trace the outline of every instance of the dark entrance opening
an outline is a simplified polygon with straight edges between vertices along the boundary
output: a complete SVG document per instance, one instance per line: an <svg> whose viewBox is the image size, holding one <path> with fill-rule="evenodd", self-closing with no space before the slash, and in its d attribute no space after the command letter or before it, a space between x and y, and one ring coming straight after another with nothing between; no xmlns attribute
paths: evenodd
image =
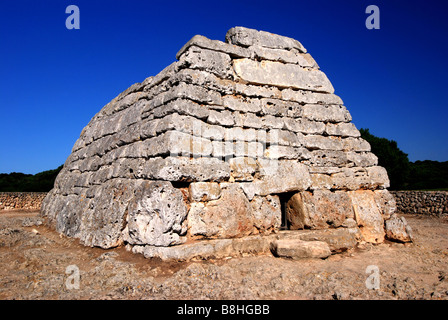
<svg viewBox="0 0 448 320"><path fill-rule="evenodd" d="M286 210L287 206L287 203L295 193L296 192L286 192L288 193L284 193L278 194L280 200L281 208L281 225L280 230L290 230L290 222L288 219Z"/></svg>

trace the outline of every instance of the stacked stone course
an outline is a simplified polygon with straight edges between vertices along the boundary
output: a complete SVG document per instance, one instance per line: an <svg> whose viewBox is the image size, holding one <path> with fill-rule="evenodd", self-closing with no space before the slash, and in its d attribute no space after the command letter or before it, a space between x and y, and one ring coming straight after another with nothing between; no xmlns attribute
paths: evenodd
<svg viewBox="0 0 448 320"><path fill-rule="evenodd" d="M436 216L444 215L448 214L448 191L391 191L391 192L396 200L398 212L413 214L435 215Z"/></svg>
<svg viewBox="0 0 448 320"><path fill-rule="evenodd" d="M352 122L352 118L340 97L334 94L333 86L306 49L297 40L257 30L235 27L228 31L225 43L195 35L176 55L177 60L155 76L133 85L101 109L83 130L43 206L42 213L58 231L79 239L86 245L110 248L124 243L147 256L157 256L171 248L186 248L185 242L201 240L241 238L252 235L266 235L278 232L282 224L282 215L288 219L286 226L320 229L337 228L357 228L361 241L382 242L385 236L384 223L395 211L393 197L386 191L389 181L385 169L377 165L377 158Z"/></svg>
<svg viewBox="0 0 448 320"><path fill-rule="evenodd" d="M40 210L42 202L48 193L44 192L0 192L0 210Z"/></svg>

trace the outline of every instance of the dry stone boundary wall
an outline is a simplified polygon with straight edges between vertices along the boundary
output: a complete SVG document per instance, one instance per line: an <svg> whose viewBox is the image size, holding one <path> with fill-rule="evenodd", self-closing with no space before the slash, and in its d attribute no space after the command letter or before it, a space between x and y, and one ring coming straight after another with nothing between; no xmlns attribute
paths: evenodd
<svg viewBox="0 0 448 320"><path fill-rule="evenodd" d="M0 210L40 210L42 203L47 194L46 192L0 192Z"/></svg>
<svg viewBox="0 0 448 320"><path fill-rule="evenodd" d="M397 209L398 212L414 214L436 215L437 216L444 215L448 214L448 191L391 191L396 201Z"/></svg>

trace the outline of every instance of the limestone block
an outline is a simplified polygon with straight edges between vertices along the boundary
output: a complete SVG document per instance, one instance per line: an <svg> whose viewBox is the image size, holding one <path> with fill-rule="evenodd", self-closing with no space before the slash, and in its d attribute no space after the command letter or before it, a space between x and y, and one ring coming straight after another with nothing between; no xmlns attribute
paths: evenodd
<svg viewBox="0 0 448 320"><path fill-rule="evenodd" d="M313 166L326 167L338 167L345 166L349 162L346 153L342 151L334 150L314 150L310 152L311 157L310 158L310 162Z"/></svg>
<svg viewBox="0 0 448 320"><path fill-rule="evenodd" d="M258 229L260 233L266 234L274 231L278 231L281 225L281 206L279 198L277 195L269 195L265 197L256 196L250 201L252 208L253 216L253 220L254 226Z"/></svg>
<svg viewBox="0 0 448 320"><path fill-rule="evenodd" d="M128 204L134 196L134 190L144 181L140 180L114 179L108 181L99 188L97 188L93 194L94 198L84 205L83 211L78 208L71 208L72 214L82 217L79 228L79 237L81 242L85 245L92 246L97 246L106 249L122 244L123 240L122 231L126 223L126 213L128 210ZM83 202L77 202L81 206Z"/></svg>
<svg viewBox="0 0 448 320"><path fill-rule="evenodd" d="M310 158L310 152L306 148L300 147L294 147L278 145L272 145L267 147L264 153L264 157L268 159L291 159L304 160Z"/></svg>
<svg viewBox="0 0 448 320"><path fill-rule="evenodd" d="M209 49L214 51L226 53L233 57L250 57L251 53L248 49L237 46L229 43L225 43L221 41L216 40L212 40L200 35L196 35L191 39L180 49L176 55L176 59L180 60L183 54L188 51L189 47L195 46L200 48Z"/></svg>
<svg viewBox="0 0 448 320"><path fill-rule="evenodd" d="M370 167L366 168L370 179L371 179L371 184L372 186L376 186L382 188L386 188L390 187L390 183L386 169L382 167L378 166L372 166L374 167Z"/></svg>
<svg viewBox="0 0 448 320"><path fill-rule="evenodd" d="M360 167L367 167L376 166L378 163L378 158L373 153L369 152L355 152L349 151L351 152L347 152L347 159L352 162L353 162L355 166Z"/></svg>
<svg viewBox="0 0 448 320"><path fill-rule="evenodd" d="M222 98L223 104L223 106L230 110L234 111L249 112L256 113L260 111L261 111L261 105L260 100L256 99L250 99L239 96L227 95Z"/></svg>
<svg viewBox="0 0 448 320"><path fill-rule="evenodd" d="M262 86L239 83L237 82L238 83L234 83L234 88L235 94L244 95L244 96L253 97L273 98L280 99L282 95L282 93L278 88L274 87Z"/></svg>
<svg viewBox="0 0 448 320"><path fill-rule="evenodd" d="M302 107L303 113L303 117L307 118L307 119L316 121L335 122L335 123L340 122L349 122L353 119L345 106L339 105L329 105L311 104L307 104Z"/></svg>
<svg viewBox="0 0 448 320"><path fill-rule="evenodd" d="M266 115L281 116L294 118L302 116L302 107L299 103L290 101L285 101L277 99L267 98L260 99L262 113Z"/></svg>
<svg viewBox="0 0 448 320"><path fill-rule="evenodd" d="M304 145L307 149L312 150L318 149L325 150L342 150L342 144L340 139L334 137L330 137L318 135L305 135L303 141L304 141Z"/></svg>
<svg viewBox="0 0 448 320"><path fill-rule="evenodd" d="M351 168L341 168L341 172L338 172L331 175L332 189L355 190L366 188L371 188L373 189L377 187L371 184L371 180L366 169L361 167L353 167Z"/></svg>
<svg viewBox="0 0 448 320"><path fill-rule="evenodd" d="M203 156L209 156L212 152L212 143L210 140L175 131L168 131L156 137L145 140L140 143L144 148L141 155L150 156L169 155L173 156L177 155L190 156L188 155Z"/></svg>
<svg viewBox="0 0 448 320"><path fill-rule="evenodd" d="M358 191L349 191L347 193L351 200L355 214L355 219L357 222L364 240L373 243L383 243L385 235L384 226L384 220L375 200L373 191L367 190L360 190Z"/></svg>
<svg viewBox="0 0 448 320"><path fill-rule="evenodd" d="M328 123L326 126L325 132L329 135L339 136L346 137L360 137L360 134L355 125L351 122L347 123L343 122L345 123L338 123L336 124L332 123Z"/></svg>
<svg viewBox="0 0 448 320"><path fill-rule="evenodd" d="M217 141L212 141L212 156L220 159L232 157L239 157L244 156L259 157L263 156L264 151L264 147L262 143L256 142L251 142L239 141L233 142L223 141L225 142Z"/></svg>
<svg viewBox="0 0 448 320"><path fill-rule="evenodd" d="M209 112L208 120L207 118L208 123L213 124L219 125L227 127L235 125L235 121L231 112L227 110L223 111L219 111L211 110Z"/></svg>
<svg viewBox="0 0 448 320"><path fill-rule="evenodd" d="M224 140L227 141L259 141L260 143L260 140L258 140L258 135L256 130L251 128L247 129L244 129L240 127L233 127L231 128L226 128L224 134Z"/></svg>
<svg viewBox="0 0 448 320"><path fill-rule="evenodd" d="M388 220L391 216L396 211L397 207L396 202L394 197L388 190L384 189L385 190L375 190L374 193L374 198L377 205L379 209L383 216L384 220Z"/></svg>
<svg viewBox="0 0 448 320"><path fill-rule="evenodd" d="M318 68L317 64L310 54L306 53L301 53L297 49L288 51L281 49L273 49L255 45L249 48L254 59L257 60L266 60L282 62L282 63L297 64L303 67L310 68Z"/></svg>
<svg viewBox="0 0 448 320"><path fill-rule="evenodd" d="M246 236L251 234L255 231L253 217L252 208L248 200L242 191L235 185L221 190L221 197L217 200L211 201L204 203L192 203L188 215L188 221L189 237L219 238L232 238Z"/></svg>
<svg viewBox="0 0 448 320"><path fill-rule="evenodd" d="M341 139L341 141L343 146L343 150L346 151L365 152L369 152L371 151L371 147L369 143L365 140L361 138L346 137L348 138L346 138Z"/></svg>
<svg viewBox="0 0 448 320"><path fill-rule="evenodd" d="M316 190L313 192L305 191L294 194L286 204L286 216L290 224L290 229L301 229L305 228L314 229L322 229L330 227L340 227L347 218L353 218L354 214L351 202L349 198L345 192L332 192L324 190Z"/></svg>
<svg viewBox="0 0 448 320"><path fill-rule="evenodd" d="M239 184L249 199L251 199L256 195L260 195L264 196L272 194L296 191L305 190L311 185L311 180L310 175L306 166L296 161L286 160L268 160L258 159L260 174L260 179L252 182L241 182Z"/></svg>
<svg viewBox="0 0 448 320"><path fill-rule="evenodd" d="M218 183L214 182L194 182L189 185L189 189L190 201L203 201L218 200L221 195L221 189Z"/></svg>
<svg viewBox="0 0 448 320"><path fill-rule="evenodd" d="M253 158L249 157L236 157L232 158L228 161L231 171L231 176L237 181L251 181L255 178L253 176L258 170L258 165L257 161Z"/></svg>
<svg viewBox="0 0 448 320"><path fill-rule="evenodd" d="M189 68L193 69L197 69L209 72L214 74L222 78L226 79L230 79L233 77L233 73L231 65L231 59L228 54L211 50L204 49L196 46L190 46L186 51L181 57L179 61L183 65Z"/></svg>
<svg viewBox="0 0 448 320"><path fill-rule="evenodd" d="M191 100L185 99L176 99L156 108L152 111L155 118L161 118L167 115L172 113L176 113L180 115L188 115L194 117L198 119L206 119L209 114L208 109L195 102Z"/></svg>
<svg viewBox="0 0 448 320"><path fill-rule="evenodd" d="M279 49L296 49L300 52L306 52L306 50L300 42L294 39L287 37L278 35L263 31L241 27L235 27L227 31L226 37L226 42L229 43L245 47L253 46L253 45L270 48Z"/></svg>
<svg viewBox="0 0 448 320"><path fill-rule="evenodd" d="M290 258L295 259L314 258L318 258L325 259L331 255L331 251L327 243L322 241L307 241L299 240L284 239L280 240L274 240L271 244L271 250L275 256Z"/></svg>
<svg viewBox="0 0 448 320"><path fill-rule="evenodd" d="M253 113L247 113L233 112L233 117L235 121L235 125L241 127L247 127L251 128L260 129L264 127L263 122L263 118L259 117Z"/></svg>
<svg viewBox="0 0 448 320"><path fill-rule="evenodd" d="M281 96L283 100L293 101L306 104L311 104L334 105L343 105L343 101L338 95L332 94L316 92L300 90L294 90L290 88L281 90Z"/></svg>
<svg viewBox="0 0 448 320"><path fill-rule="evenodd" d="M171 86L173 86L181 82L207 88L210 90L226 95L233 94L235 93L235 84L232 80L220 78L213 74L205 71L194 69L180 69L167 80Z"/></svg>
<svg viewBox="0 0 448 320"><path fill-rule="evenodd" d="M342 252L355 247L358 241L359 233L359 229L358 229L354 220L350 218L354 222L354 225L350 227L338 228L323 229L315 230L293 230L281 231L275 236L279 239L297 240L308 241L321 241L327 243L332 253L338 252Z"/></svg>
<svg viewBox="0 0 448 320"><path fill-rule="evenodd" d="M299 147L303 145L304 138L303 134L299 133L296 133L285 130L274 129L270 129L267 135L267 140L266 142L272 145L281 145L286 146Z"/></svg>
<svg viewBox="0 0 448 320"><path fill-rule="evenodd" d="M267 61L258 62L248 59L238 59L233 61L233 67L236 74L245 81L252 84L265 85L271 85L282 88L289 88L311 90L321 92L334 93L334 89L327 77L322 71L314 69L306 69L294 64L284 64L279 62Z"/></svg>
<svg viewBox="0 0 448 320"><path fill-rule="evenodd" d="M413 241L412 230L404 217L399 217L394 213L391 218L385 222L385 228L386 236L388 239L400 242L409 242Z"/></svg>
<svg viewBox="0 0 448 320"><path fill-rule="evenodd" d="M319 134L319 135L323 133L325 129L325 123L322 122L312 121L302 118L292 119L294 118L284 118L284 122L285 126L286 129L294 132L298 132L308 134Z"/></svg>
<svg viewBox="0 0 448 320"><path fill-rule="evenodd" d="M187 208L183 200L183 196L180 190L173 188L170 182L154 181L145 181L139 187L135 189L135 196L129 201L128 211L127 226L123 232L123 236L126 241L132 244L144 244L158 246L168 246L181 243L180 235L182 234L182 224L187 214Z"/></svg>
<svg viewBox="0 0 448 320"><path fill-rule="evenodd" d="M138 176L147 179L174 181L185 181L189 182L200 181L220 181L227 180L230 176L230 168L227 162L214 158L202 157L198 158L178 157L168 157L164 158L158 157L147 160L142 167L139 169Z"/></svg>
<svg viewBox="0 0 448 320"><path fill-rule="evenodd" d="M148 108L153 109L175 99L189 99L196 102L201 103L212 105L222 105L221 95L218 92L212 91L202 87L181 82L178 85L171 88L168 91L161 93L150 100Z"/></svg>

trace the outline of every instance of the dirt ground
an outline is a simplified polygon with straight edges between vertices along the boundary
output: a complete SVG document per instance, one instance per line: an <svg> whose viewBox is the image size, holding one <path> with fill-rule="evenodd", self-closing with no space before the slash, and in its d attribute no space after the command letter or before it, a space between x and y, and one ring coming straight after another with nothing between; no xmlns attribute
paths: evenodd
<svg viewBox="0 0 448 320"><path fill-rule="evenodd" d="M448 217L439 217L404 215L414 232L415 241L411 245L388 242L378 245L362 245L350 251L334 255L324 260L291 260L266 256L253 256L206 261L178 262L168 263L131 253L122 248L106 250L81 246L77 240L65 237L46 227L36 212L0 212L0 299L233 299L431 299L448 299Z"/></svg>

